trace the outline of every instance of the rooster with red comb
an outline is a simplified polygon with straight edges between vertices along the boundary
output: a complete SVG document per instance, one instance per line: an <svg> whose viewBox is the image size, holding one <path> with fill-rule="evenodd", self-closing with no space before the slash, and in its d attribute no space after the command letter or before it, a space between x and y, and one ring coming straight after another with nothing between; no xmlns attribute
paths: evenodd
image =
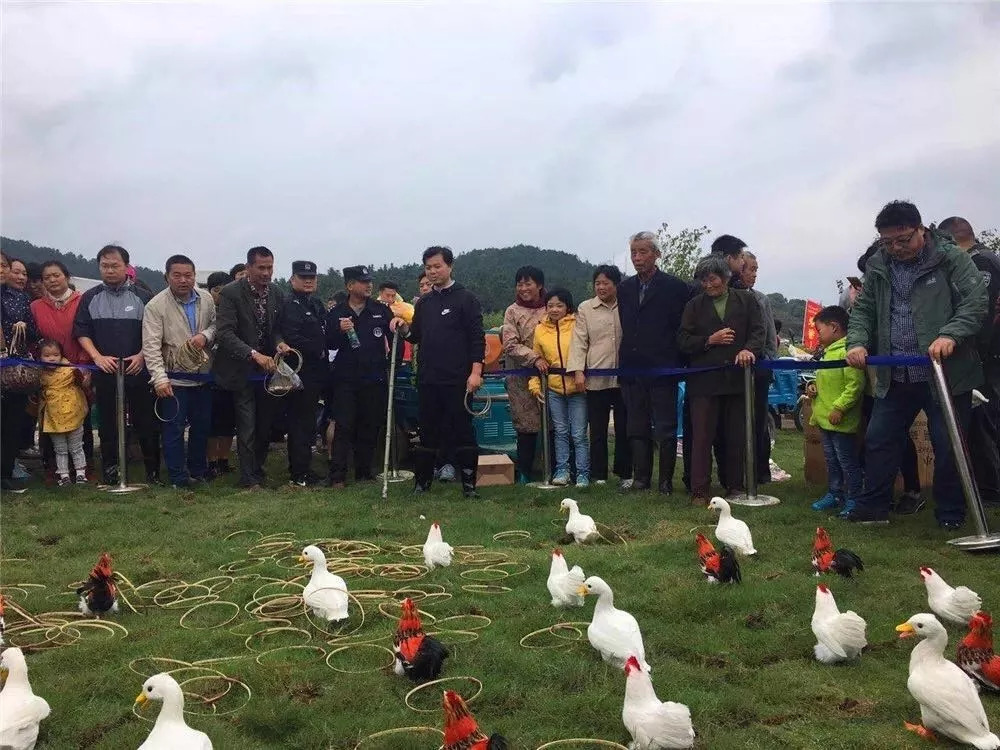
<svg viewBox="0 0 1000 750"><path fill-rule="evenodd" d="M968 634L959 642L956 652L956 663L983 688L993 691L1000 691L1000 657L993 652L992 619L989 613L979 610L970 620Z"/></svg>
<svg viewBox="0 0 1000 750"><path fill-rule="evenodd" d="M727 545L723 545L721 552L717 551L705 535L698 533L695 538L700 567L708 582L741 583L741 572L739 564L732 549Z"/></svg>
<svg viewBox="0 0 1000 750"><path fill-rule="evenodd" d="M394 640L394 670L397 675L407 675L411 680L418 681L435 679L440 675L444 661L449 655L447 648L436 639L424 633L418 611L414 603L410 598L405 598L401 605L401 614Z"/></svg>
<svg viewBox="0 0 1000 750"><path fill-rule="evenodd" d="M98 617L109 612L113 614L118 614L117 589L111 556L106 552L101 555L97 564L92 570L88 579L76 592L79 597L79 611L85 615Z"/></svg>
<svg viewBox="0 0 1000 750"><path fill-rule="evenodd" d="M470 712L463 698L457 692L446 690L443 697L444 721L444 737L443 750L508 750L508 744L505 738L495 732L488 737L479 730L477 722Z"/></svg>
<svg viewBox="0 0 1000 750"><path fill-rule="evenodd" d="M669 748L692 748L696 737L692 724L690 709L686 705L671 701L661 702L656 695L648 671L644 670L635 655L629 655L625 665L626 685L622 716L623 723L633 738L630 748L634 750L665 750Z"/></svg>
<svg viewBox="0 0 1000 750"><path fill-rule="evenodd" d="M851 550L844 548L833 550L832 542L828 533L823 527L817 527L813 545L812 564L817 576L823 573L834 572L842 577L851 578L855 570L860 572L864 570L864 564L860 557Z"/></svg>

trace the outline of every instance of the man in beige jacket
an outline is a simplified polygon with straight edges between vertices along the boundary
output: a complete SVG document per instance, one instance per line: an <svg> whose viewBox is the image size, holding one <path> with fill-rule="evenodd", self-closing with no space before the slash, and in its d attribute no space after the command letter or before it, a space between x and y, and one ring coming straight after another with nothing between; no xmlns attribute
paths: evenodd
<svg viewBox="0 0 1000 750"><path fill-rule="evenodd" d="M215 336L215 304L210 293L197 287L194 263L184 255L173 255L166 262L166 277L168 288L154 296L146 306L143 319L143 354L157 399L156 412L163 424L163 453L173 488L188 487L193 483L207 481L207 442L211 419L211 393L206 379L211 367L211 345ZM184 427L190 427L186 455L184 441ZM184 378L181 373L191 373L192 379Z"/></svg>

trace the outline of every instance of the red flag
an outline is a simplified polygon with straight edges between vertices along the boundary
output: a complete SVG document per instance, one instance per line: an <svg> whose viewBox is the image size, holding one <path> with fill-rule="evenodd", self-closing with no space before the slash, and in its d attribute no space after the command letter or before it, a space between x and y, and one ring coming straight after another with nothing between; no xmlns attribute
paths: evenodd
<svg viewBox="0 0 1000 750"><path fill-rule="evenodd" d="M819 348L819 343L818 332L814 324L814 318L819 313L822 308L821 303L811 300L807 300L803 323L802 336L803 348L812 352Z"/></svg>

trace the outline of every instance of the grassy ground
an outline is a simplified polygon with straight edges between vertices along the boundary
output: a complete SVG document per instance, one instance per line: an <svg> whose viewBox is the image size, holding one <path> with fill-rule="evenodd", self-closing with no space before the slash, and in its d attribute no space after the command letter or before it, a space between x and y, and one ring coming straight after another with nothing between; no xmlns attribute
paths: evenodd
<svg viewBox="0 0 1000 750"><path fill-rule="evenodd" d="M115 497L94 491L42 489L3 498L3 584L41 583L46 587L7 592L31 613L74 609L68 585L86 575L102 550L113 552L117 566L135 585L168 577L193 582L220 574L220 566L247 559L255 535L226 536L241 529L288 533L296 542L251 550L262 558L229 588L227 578L209 581L220 598L241 606L239 617L222 629L189 630L179 627L181 609L153 606L152 596L162 585L148 586L140 614L124 613L115 618L129 630L126 638L84 629L77 644L37 651L27 657L34 689L52 705L38 748L120 748L140 745L150 726L130 712L143 678L127 667L142 656L194 661L232 656L214 667L249 684L253 697L241 709L240 687L218 701L217 710L239 709L227 716L190 716L192 725L209 733L217 748L353 748L364 736L387 728L440 723L440 689L432 688L412 700L434 712L418 714L403 706L410 683L381 670L350 676L333 671L315 650L295 649L265 655L261 666L244 644L246 634L261 627L242 608L264 582L249 575L288 579L301 574L286 556L314 539L360 539L394 550L374 556L373 563L416 562L400 555L398 545L422 545L430 520L439 519L452 545L481 545L531 569L499 582L513 591L489 595L462 590L476 581L460 574L484 563L440 568L413 582L346 574L351 589L447 591L453 597L432 596L420 607L438 618L484 614L492 623L473 636L441 636L457 642L444 674L479 678L485 690L471 705L484 730L503 732L519 750L560 738L592 737L628 743L620 718L625 676L602 663L585 640L553 649L527 650L518 643L529 632L565 620L589 620L594 603L570 612L551 609L545 586L550 551L561 535L556 507L564 493L579 499L583 510L621 533L629 543L567 549L568 560L611 583L618 606L632 612L641 624L658 696L690 705L701 748L919 748L926 744L903 730L902 720L918 721L918 709L905 687L911 641L897 642L892 627L928 607L917 567L931 564L950 582L974 587L989 608L1000 602L997 557L965 554L945 544L928 510L887 527L867 530L824 519L835 543L861 553L868 568L857 582L828 580L840 605L867 618L870 648L856 665L831 667L813 661L810 625L815 585L809 562L812 535L820 517L806 506L819 492L801 482L801 435L786 430L780 437L775 457L795 478L771 488L784 502L776 508L736 510L751 526L760 555L744 564L743 586L714 588L702 582L693 551L693 529L713 524L707 509L689 507L686 498L618 497L609 486L569 493L513 488L485 488L482 501L462 502L454 485L437 487L417 501L399 484L386 504L373 484L341 491L276 489L254 494L239 493L227 479L195 494L162 490ZM389 645L395 621L378 614L377 603L396 613L389 599L365 598L365 619L354 638ZM375 670L389 655L371 648L344 651L330 658L333 666ZM221 605L198 609L184 623L209 626L236 611ZM259 650L305 642L305 633L283 631L251 645ZM438 743L424 735L364 747L432 748ZM292 624L310 631L309 644L334 650L301 614ZM494 534L510 529L530 530L531 538L491 541ZM451 620L447 628L471 630L483 626L480 617ZM994 730L1000 728L1000 698L985 697ZM190 689L210 694L219 684L204 680ZM143 660L132 666L146 675L161 668ZM351 629L360 625L359 612L352 606Z"/></svg>

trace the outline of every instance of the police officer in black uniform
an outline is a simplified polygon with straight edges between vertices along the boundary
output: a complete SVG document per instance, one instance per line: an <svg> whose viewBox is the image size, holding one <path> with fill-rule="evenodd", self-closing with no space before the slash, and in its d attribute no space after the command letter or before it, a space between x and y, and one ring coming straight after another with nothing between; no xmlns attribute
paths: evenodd
<svg viewBox="0 0 1000 750"><path fill-rule="evenodd" d="M372 465L379 435L385 424L388 387L388 354L391 344L390 322L393 315L386 305L372 298L372 277L368 266L355 266L342 269L348 298L336 305L326 315L326 343L329 350L337 352L332 365L333 415L335 427L331 456L329 477L330 487L344 488L347 475L349 458L353 450L355 479L361 481L373 479Z"/></svg>
<svg viewBox="0 0 1000 750"><path fill-rule="evenodd" d="M317 265L310 261L295 261L292 265L291 287L293 292L285 298L276 325L278 354L295 349L301 357L301 366L298 373L303 385L302 389L289 392L284 401L287 408L289 473L291 483L303 487L316 483L321 478L310 471L312 449L315 439L319 397L326 380L328 366L325 333L326 311L322 302L315 294L317 286ZM294 370L296 358L293 352L286 357Z"/></svg>

